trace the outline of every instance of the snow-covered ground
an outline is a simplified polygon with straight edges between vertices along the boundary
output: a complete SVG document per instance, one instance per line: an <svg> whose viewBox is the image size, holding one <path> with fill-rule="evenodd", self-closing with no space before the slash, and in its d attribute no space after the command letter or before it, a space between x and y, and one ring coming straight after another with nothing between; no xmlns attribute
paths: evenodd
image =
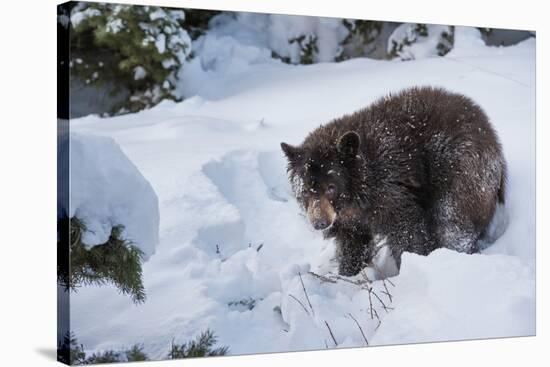
<svg viewBox="0 0 550 367"><path fill-rule="evenodd" d="M60 207L60 213L71 218L75 216L85 224L86 230L82 234L81 241L85 246L90 247L108 242L113 226L123 226L121 236L132 243L141 250L143 260L148 260L158 242L159 212L157 197L152 187L111 138L73 133L63 135L58 148L66 152L58 155L62 160L70 146L70 165L66 166L58 163L61 177L67 177L70 171L70 184L73 189L70 192L70 207ZM65 197L60 203L69 204L69 200ZM69 190L60 190L61 195Z"/></svg>
<svg viewBox="0 0 550 367"><path fill-rule="evenodd" d="M406 62L354 59L340 63L322 63L305 66L285 64L254 57L266 54L255 46L228 43L223 51L228 64L207 71L197 60L188 66L182 81L187 99L180 103L164 102L150 110L112 118L90 116L71 121L72 131L111 137L147 179L158 196L160 215L159 243L153 256L143 265L147 302L137 305L111 287L84 287L71 297L71 328L88 350L119 349L141 342L152 359L166 358L171 341L184 342L210 327L233 354L332 348L358 346L386 344L527 335L535 334L535 42L533 38L507 48L484 47L476 33L457 27L455 49L445 57L424 58ZM441 249L425 257L407 253L403 255L401 273L389 282L374 281L372 292L346 281L324 282L308 273L326 274L335 271L334 244L311 229L292 197L286 175L285 160L278 143L299 144L309 131L337 116L362 108L381 96L414 85L441 86L470 96L484 108L501 137L509 169L508 194L505 212L509 224L504 234L481 254L467 255Z"/></svg>

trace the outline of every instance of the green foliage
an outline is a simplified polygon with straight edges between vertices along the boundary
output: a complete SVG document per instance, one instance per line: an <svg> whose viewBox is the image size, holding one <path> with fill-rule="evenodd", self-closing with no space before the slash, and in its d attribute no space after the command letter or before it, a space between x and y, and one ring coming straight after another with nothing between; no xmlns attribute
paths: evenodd
<svg viewBox="0 0 550 367"><path fill-rule="evenodd" d="M414 30L415 33L420 37L428 37L428 29L426 24L416 24Z"/></svg>
<svg viewBox="0 0 550 367"><path fill-rule="evenodd" d="M95 353L84 361L85 362L81 364L92 364L109 363L124 362L121 358L121 357L120 353L115 352L111 350L102 352L98 353Z"/></svg>
<svg viewBox="0 0 550 367"><path fill-rule="evenodd" d="M348 38L354 35L359 36L363 44L368 44L374 41L375 39L380 33L382 29L382 22L378 21L361 20L347 19L343 19L343 24L348 30L349 34Z"/></svg>
<svg viewBox="0 0 550 367"><path fill-rule="evenodd" d="M96 285L113 284L124 294L130 295L135 303L145 302L145 292L142 280L142 269L141 264L142 252L130 242L121 238L123 226L113 226L110 236L106 243L88 248L81 242L82 233L87 230L85 224L76 217L60 219L60 241L69 240L70 269L58 269L58 282L65 287L74 291L81 285ZM69 235L62 233L68 230Z"/></svg>
<svg viewBox="0 0 550 367"><path fill-rule="evenodd" d="M187 31L193 40L204 34L206 29L207 29L210 21L213 17L223 12L220 11L209 10L189 9L185 9L185 23Z"/></svg>
<svg viewBox="0 0 550 367"><path fill-rule="evenodd" d="M78 343L76 336L71 332L66 335L62 344L58 346L58 355L71 355L68 360L59 357L59 361L73 365L84 365L104 363L146 361L150 360L146 353L143 352L144 346L136 344L129 349L123 352L110 350L94 353L87 358L83 345ZM193 341L179 345L172 343L171 349L168 355L169 359L174 359L226 355L229 349L226 346L214 348L217 338L211 330L207 330L202 333Z"/></svg>
<svg viewBox="0 0 550 367"><path fill-rule="evenodd" d="M342 23L349 33L341 43L343 51L336 59L336 61L343 61L354 57L365 56L365 50L369 48L381 34L383 22L376 21L349 19L343 19Z"/></svg>
<svg viewBox="0 0 550 367"><path fill-rule="evenodd" d="M126 358L128 362L141 361L145 361L149 360L147 355L143 352L143 346L141 345L135 344L129 349L125 352Z"/></svg>
<svg viewBox="0 0 550 367"><path fill-rule="evenodd" d="M84 365L104 363L129 362L138 361L145 361L149 360L148 356L143 352L143 346L136 344L131 347L131 348L124 352L118 352L110 350L94 353L88 357L87 356L83 345L78 343L78 341L74 333L68 332L63 341L58 347L58 360L61 362L72 365Z"/></svg>
<svg viewBox="0 0 550 367"><path fill-rule="evenodd" d="M84 364L86 359L86 354L83 345L78 343L76 336L72 332L68 332L64 337L63 342L58 345L58 360L61 362L72 365L79 364Z"/></svg>
<svg viewBox="0 0 550 367"><path fill-rule="evenodd" d="M454 30L455 30L454 26L449 26L448 31L444 31L441 35L441 37L438 44L437 45L437 52L439 56L443 56L445 55L453 48L454 44Z"/></svg>
<svg viewBox="0 0 550 367"><path fill-rule="evenodd" d="M289 56L283 57L273 50L272 51L272 57L279 59L285 63L294 64L313 64L316 60L316 56L319 52L317 43L318 39L315 34L309 33L311 34L302 35L292 38L288 40L289 44L297 48L299 53L297 58Z"/></svg>
<svg viewBox="0 0 550 367"><path fill-rule="evenodd" d="M396 41L397 40L392 40L392 46L389 52L389 57L393 58L401 56L404 50L409 46L416 42L419 37L427 37L428 35L427 26L424 24L415 24L411 31L409 35L400 40L400 42Z"/></svg>
<svg viewBox="0 0 550 367"><path fill-rule="evenodd" d="M300 50L300 64L311 64L315 62L315 57L319 51L317 44L317 36L313 34L308 34L306 35L302 35L298 37L289 40L290 44L296 43Z"/></svg>
<svg viewBox="0 0 550 367"><path fill-rule="evenodd" d="M115 107L113 113L134 112L152 106L164 99L180 100L175 89L178 72L189 56L191 40L183 26L185 15L183 11L152 6L136 6L117 4L95 3L84 3L80 2L73 9L71 19L73 28L71 34L71 73L89 85L99 85L109 83L116 88L123 87L129 91L130 97L121 105Z"/></svg>
<svg viewBox="0 0 550 367"><path fill-rule="evenodd" d="M409 47L410 46L417 42L424 41L431 37L437 38L437 43L434 50L437 55L443 56L449 52L454 46L454 26L447 26L441 31L434 31L434 28L430 28L425 24L405 24L404 26L409 27L403 36L398 39L391 39L391 46L389 52L389 57L392 58L398 57L404 60L414 59L414 55L408 51Z"/></svg>
<svg viewBox="0 0 550 367"><path fill-rule="evenodd" d="M187 358L211 356L217 356L226 355L228 351L228 346L213 348L217 341L217 338L211 330L207 330L202 333L194 340L188 343L184 343L179 345L172 342L171 350L168 355L168 358L173 359Z"/></svg>

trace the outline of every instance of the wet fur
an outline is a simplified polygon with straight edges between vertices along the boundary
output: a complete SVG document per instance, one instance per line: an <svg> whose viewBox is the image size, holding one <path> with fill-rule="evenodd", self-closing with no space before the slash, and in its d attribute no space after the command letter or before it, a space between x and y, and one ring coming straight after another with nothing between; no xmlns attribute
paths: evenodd
<svg viewBox="0 0 550 367"><path fill-rule="evenodd" d="M323 196L327 183L337 185L339 194L330 204L336 215L334 222L324 233L325 237L335 239L338 246L339 270L342 275L354 275L373 259L375 248L372 238L386 238L398 267L403 250L426 255L436 248L444 247L467 253L478 252L477 241L483 237L498 202L504 203L505 195L506 166L498 138L482 109L466 96L437 88L424 87L408 89L378 100L369 107L333 120L311 132L300 146L294 147L283 143L282 147L289 160L288 171L297 198L307 212L310 200ZM359 139L358 147L354 146L355 135L349 133L354 131Z"/></svg>

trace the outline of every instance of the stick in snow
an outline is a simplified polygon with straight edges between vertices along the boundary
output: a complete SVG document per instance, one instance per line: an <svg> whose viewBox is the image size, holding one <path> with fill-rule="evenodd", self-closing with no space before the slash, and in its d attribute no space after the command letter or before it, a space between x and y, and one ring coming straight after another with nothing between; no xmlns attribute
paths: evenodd
<svg viewBox="0 0 550 367"><path fill-rule="evenodd" d="M310 315L307 309L301 301L291 294L289 294L289 298L290 297L299 303L302 307L308 316Z"/></svg>
<svg viewBox="0 0 550 367"><path fill-rule="evenodd" d="M328 329L331 336L336 347L337 345L338 347L338 344L330 327L327 321L325 319L325 324Z"/></svg>
<svg viewBox="0 0 550 367"><path fill-rule="evenodd" d="M378 323L375 329L376 332L381 324L381 321L378 314L376 310L375 309L373 310L376 317L378 321Z"/></svg>
<svg viewBox="0 0 550 367"><path fill-rule="evenodd" d="M317 278L322 282L326 282L335 284L337 281L328 277L321 275L315 273L311 271L308 272L308 273L313 276Z"/></svg>
<svg viewBox="0 0 550 367"><path fill-rule="evenodd" d="M390 311L387 311L394 308L386 306L384 302L382 300L377 294L374 290L371 289L371 291L381 304L384 309L387 313Z"/></svg>
<svg viewBox="0 0 550 367"><path fill-rule="evenodd" d="M384 291L381 293L387 294L385 295L389 298L389 302L392 303L392 296L387 287L385 280L382 280L384 288L385 288L385 293Z"/></svg>
<svg viewBox="0 0 550 367"><path fill-rule="evenodd" d="M374 309L373 308L371 295L371 291L370 289L366 289L368 290L369 304L370 308L370 312L371 320L374 319L373 312Z"/></svg>
<svg viewBox="0 0 550 367"><path fill-rule="evenodd" d="M363 331L363 330L358 322L353 316L351 313L348 313L348 314L355 322L361 333L366 344L366 346L369 346L368 340L367 339Z"/></svg>
<svg viewBox="0 0 550 367"><path fill-rule="evenodd" d="M302 277L300 272L298 272L298 273L301 283L305 296L311 310L313 315L315 315L315 313L311 303L305 287Z"/></svg>

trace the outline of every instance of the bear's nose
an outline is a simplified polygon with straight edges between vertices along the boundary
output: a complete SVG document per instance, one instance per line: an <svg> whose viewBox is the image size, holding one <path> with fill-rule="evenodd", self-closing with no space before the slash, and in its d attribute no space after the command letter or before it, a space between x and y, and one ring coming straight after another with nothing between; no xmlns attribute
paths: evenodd
<svg viewBox="0 0 550 367"><path fill-rule="evenodd" d="M318 219L314 221L313 224L314 229L319 230L327 228L329 224L328 220L324 219Z"/></svg>

